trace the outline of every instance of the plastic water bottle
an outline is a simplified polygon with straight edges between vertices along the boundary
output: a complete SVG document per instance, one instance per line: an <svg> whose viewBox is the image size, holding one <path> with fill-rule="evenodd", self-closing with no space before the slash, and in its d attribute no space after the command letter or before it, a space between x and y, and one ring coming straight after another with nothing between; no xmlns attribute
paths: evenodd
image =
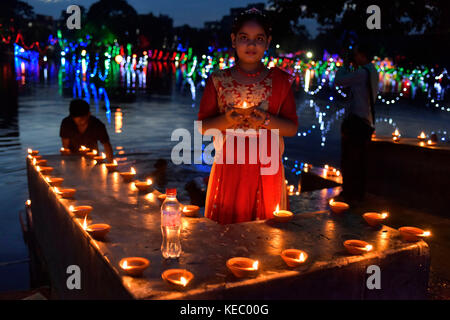
<svg viewBox="0 0 450 320"><path fill-rule="evenodd" d="M167 259L170 258L178 258L182 252L180 239L181 227L181 211L182 209L180 204L176 198L176 189L169 189L169 187L166 191L166 198L161 207L161 218L162 244L161 248L162 256Z"/></svg>

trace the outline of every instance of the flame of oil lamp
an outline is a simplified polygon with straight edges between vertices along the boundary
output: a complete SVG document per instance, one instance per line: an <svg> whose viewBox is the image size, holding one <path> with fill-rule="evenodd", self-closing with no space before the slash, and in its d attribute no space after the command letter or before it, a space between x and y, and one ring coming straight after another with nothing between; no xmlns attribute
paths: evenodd
<svg viewBox="0 0 450 320"><path fill-rule="evenodd" d="M400 136L399 130L397 128L392 135L397 137Z"/></svg>
<svg viewBox="0 0 450 320"><path fill-rule="evenodd" d="M296 259L300 262L304 262L306 259L304 254L302 253L304 252L300 253L299 257Z"/></svg>
<svg viewBox="0 0 450 320"><path fill-rule="evenodd" d="M179 286L186 287L189 283L194 277L194 275L190 272L186 270L182 269L171 269L164 271L162 274L162 278L167 281L171 283Z"/></svg>
<svg viewBox="0 0 450 320"><path fill-rule="evenodd" d="M131 167L131 171L129 171L133 174L136 174L136 169L135 171L134 167Z"/></svg>
<svg viewBox="0 0 450 320"><path fill-rule="evenodd" d="M36 165L37 163L37 162L36 158L33 158L33 165Z"/></svg>
<svg viewBox="0 0 450 320"><path fill-rule="evenodd" d="M72 213L74 210L74 206L72 205L70 205L69 209Z"/></svg>
<svg viewBox="0 0 450 320"><path fill-rule="evenodd" d="M26 206L28 206L28 208L31 204L31 200L27 200L26 202Z"/></svg>
<svg viewBox="0 0 450 320"><path fill-rule="evenodd" d="M420 135L417 137L419 141L424 142L426 139L427 138L424 132L422 131Z"/></svg>
<svg viewBox="0 0 450 320"><path fill-rule="evenodd" d="M422 233L421 236L426 237L427 237L431 236L431 232L430 231L426 231Z"/></svg>
<svg viewBox="0 0 450 320"><path fill-rule="evenodd" d="M82 226L85 231L87 230L87 216L85 216L83 223L83 225Z"/></svg>

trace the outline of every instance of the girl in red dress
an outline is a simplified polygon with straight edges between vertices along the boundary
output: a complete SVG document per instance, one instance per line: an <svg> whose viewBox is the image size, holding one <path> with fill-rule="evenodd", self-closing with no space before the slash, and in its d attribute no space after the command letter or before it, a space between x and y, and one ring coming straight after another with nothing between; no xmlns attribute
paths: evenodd
<svg viewBox="0 0 450 320"><path fill-rule="evenodd" d="M223 139L214 138L215 156L209 179L205 209L205 216L220 223L225 224L272 218L277 206L281 209L289 209L282 156L284 149L283 137L296 135L298 122L294 97L291 87L292 79L289 74L277 68L268 69L261 62L265 52L268 48L271 40L271 30L267 17L257 9L250 9L237 17L234 21L231 37L232 45L236 52L237 62L234 67L214 72L208 79L200 105L198 120L202 121L202 134L209 129L216 129L223 133ZM261 129L278 131L277 142L268 132L267 147L269 158L272 143L277 143L276 147L279 152L276 173L262 174L262 168L275 164L267 164L257 156L256 162L249 159L249 151L253 142L260 146ZM227 150L228 139L237 139L240 134L245 140L245 162L217 161L219 155L227 160L227 154L234 151L233 156L236 161L238 142L234 142L234 150ZM230 132L230 129L240 129L241 133ZM250 133L242 135L242 131Z"/></svg>

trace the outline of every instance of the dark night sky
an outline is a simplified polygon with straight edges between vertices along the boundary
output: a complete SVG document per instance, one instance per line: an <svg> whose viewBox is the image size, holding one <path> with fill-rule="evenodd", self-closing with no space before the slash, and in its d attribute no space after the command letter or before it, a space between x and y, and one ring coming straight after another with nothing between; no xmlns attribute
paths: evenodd
<svg viewBox="0 0 450 320"><path fill-rule="evenodd" d="M155 14L165 14L172 17L176 26L188 24L194 27L202 27L205 21L218 20L224 15L229 13L230 7L238 7L245 6L250 3L261 2L267 3L267 0L176 0L128 0L128 3L135 8L138 13L146 13L151 12ZM62 10L66 9L69 5L74 4L81 5L88 9L91 4L97 2L97 0L24 0L34 7L36 13L51 15L55 17L59 17Z"/></svg>
<svg viewBox="0 0 450 320"><path fill-rule="evenodd" d="M251 3L260 3L262 2L267 4L268 0L128 0L128 3L134 7L138 13L144 14L151 12L156 15L165 14L173 18L175 26L187 24L193 27L203 27L203 22L218 20L223 16L229 13L229 9L233 7L243 7ZM62 10L65 10L69 5L74 4L83 6L87 9L98 0L21 0L33 6L35 13L49 15L59 19ZM317 24L314 20L308 19L303 21L311 35L315 36Z"/></svg>

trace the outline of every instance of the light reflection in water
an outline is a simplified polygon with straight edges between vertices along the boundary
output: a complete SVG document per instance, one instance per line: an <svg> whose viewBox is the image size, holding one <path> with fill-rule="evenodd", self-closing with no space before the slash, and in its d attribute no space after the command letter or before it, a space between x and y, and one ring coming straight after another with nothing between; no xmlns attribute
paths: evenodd
<svg viewBox="0 0 450 320"><path fill-rule="evenodd" d="M120 108L117 108L115 112L115 132L118 133L122 133L122 125L123 113L122 113Z"/></svg>

